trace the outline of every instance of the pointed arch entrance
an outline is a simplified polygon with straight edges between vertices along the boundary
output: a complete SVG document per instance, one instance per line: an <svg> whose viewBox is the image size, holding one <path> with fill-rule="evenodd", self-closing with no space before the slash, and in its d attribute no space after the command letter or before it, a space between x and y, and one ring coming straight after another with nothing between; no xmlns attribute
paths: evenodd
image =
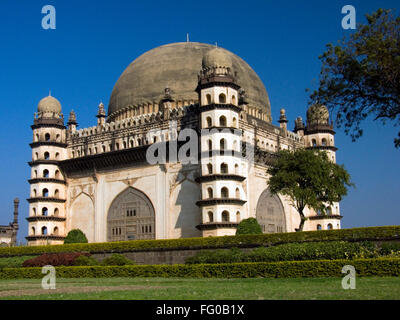
<svg viewBox="0 0 400 320"><path fill-rule="evenodd" d="M283 205L281 201L277 195L272 195L268 189L265 189L261 195L258 201L256 209L256 217L258 221L262 228L263 233L269 233L286 232L286 219Z"/></svg>
<svg viewBox="0 0 400 320"><path fill-rule="evenodd" d="M155 213L154 208L149 198L142 192L134 188L130 187L118 195L113 201L108 212L107 219L107 241L119 241L143 239L155 239Z"/></svg>

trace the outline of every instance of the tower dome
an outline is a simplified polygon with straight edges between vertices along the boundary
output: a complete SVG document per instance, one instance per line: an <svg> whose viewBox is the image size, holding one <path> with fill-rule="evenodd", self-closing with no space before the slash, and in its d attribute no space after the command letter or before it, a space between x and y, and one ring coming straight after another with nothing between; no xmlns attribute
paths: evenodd
<svg viewBox="0 0 400 320"><path fill-rule="evenodd" d="M42 99L41 99L38 105L38 110L36 111L43 113L61 113L61 105L59 101L55 98L50 95L46 97Z"/></svg>
<svg viewBox="0 0 400 320"><path fill-rule="evenodd" d="M203 57L202 62L202 68L219 67L232 68L232 61L230 57L225 50L218 48L214 48L207 52Z"/></svg>
<svg viewBox="0 0 400 320"><path fill-rule="evenodd" d="M310 124L329 124L329 113L328 108L324 105L317 103L315 103L308 108L307 113L307 123Z"/></svg>

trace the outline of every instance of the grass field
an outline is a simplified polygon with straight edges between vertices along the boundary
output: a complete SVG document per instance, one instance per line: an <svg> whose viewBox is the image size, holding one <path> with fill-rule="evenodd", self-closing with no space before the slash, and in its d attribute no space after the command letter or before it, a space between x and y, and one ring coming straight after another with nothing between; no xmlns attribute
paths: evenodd
<svg viewBox="0 0 400 320"><path fill-rule="evenodd" d="M216 299L223 300L227 299L248 300L273 299L279 300L304 299L324 300L335 299L343 300L354 299L400 299L400 277L368 277L356 279L356 289L343 290L341 286L342 278L307 278L285 279L258 278L244 279L193 279L171 278L148 278L64 279L57 279L56 290L45 290L41 288L41 280L0 280L0 299L40 299L83 300L98 299L133 300L137 299L144 300L148 299L157 300L207 300Z"/></svg>

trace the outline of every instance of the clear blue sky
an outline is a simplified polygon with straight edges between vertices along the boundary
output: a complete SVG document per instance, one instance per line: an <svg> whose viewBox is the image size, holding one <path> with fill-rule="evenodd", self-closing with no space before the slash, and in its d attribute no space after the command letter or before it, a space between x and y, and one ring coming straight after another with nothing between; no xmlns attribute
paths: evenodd
<svg viewBox="0 0 400 320"><path fill-rule="evenodd" d="M23 240L27 233L28 197L30 168L27 163L31 158L30 144L32 137L30 126L39 100L50 92L61 102L64 114L68 115L72 108L76 111L80 128L96 124L97 105L102 100L107 105L113 86L127 65L142 53L163 44L185 41L188 32L192 41L217 44L240 56L249 63L262 79L269 94L275 125L281 108L286 108L291 130L295 118L300 115L305 118L308 96L304 89L315 87L320 69L318 57L324 50L325 44L336 41L349 31L341 29L341 8L348 3L356 7L357 22L363 22L365 13L370 13L379 8L395 8L400 13L398 0L352 1L224 1L132 1L124 0L102 1L70 1L0 0L0 142L3 151L0 172L0 224L8 224L12 219L13 198L21 198L19 240ZM343 163L357 185L341 203L343 228L400 224L400 151L394 148L393 141L396 131L392 124L384 125L365 122L365 135L355 143L339 129L336 138L338 163ZM41 29L42 7L48 3L56 7L56 30Z"/></svg>

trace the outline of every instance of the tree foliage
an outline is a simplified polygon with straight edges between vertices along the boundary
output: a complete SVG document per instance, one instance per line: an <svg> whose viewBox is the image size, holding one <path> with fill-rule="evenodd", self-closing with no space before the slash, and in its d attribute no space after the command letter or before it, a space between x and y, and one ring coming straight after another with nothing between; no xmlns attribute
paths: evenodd
<svg viewBox="0 0 400 320"><path fill-rule="evenodd" d="M400 17L394 17L392 10L380 9L370 15L366 15L367 25L359 24L356 31L348 37L338 41L337 45L327 44L327 49L319 58L322 64L318 89L309 96L312 102L317 101L327 106L330 111L334 111L336 118L335 122L338 127L344 126L345 133L351 135L353 142L363 135L362 121L371 116L375 120L381 120L384 124L388 121L393 121L395 126L400 125ZM394 139L395 147L400 148L400 131L398 138Z"/></svg>
<svg viewBox="0 0 400 320"><path fill-rule="evenodd" d="M304 210L306 206L320 211L325 215L327 207L335 202L339 202L347 193L347 186L353 186L350 180L350 176L343 166L335 164L329 160L326 152L303 149L299 149L294 151L281 150L278 154L277 162L266 171L270 174L269 187L272 194L281 194L287 196L291 199L292 205L296 208L300 215L301 221L298 231L302 231L305 219Z"/></svg>
<svg viewBox="0 0 400 320"><path fill-rule="evenodd" d="M69 232L64 240L64 244L79 243L88 243L88 241L84 233L79 229L74 229Z"/></svg>
<svg viewBox="0 0 400 320"><path fill-rule="evenodd" d="M236 235L257 234L262 234L262 230L260 225L256 219L254 218L249 218L247 219L243 219L239 224L236 231Z"/></svg>

